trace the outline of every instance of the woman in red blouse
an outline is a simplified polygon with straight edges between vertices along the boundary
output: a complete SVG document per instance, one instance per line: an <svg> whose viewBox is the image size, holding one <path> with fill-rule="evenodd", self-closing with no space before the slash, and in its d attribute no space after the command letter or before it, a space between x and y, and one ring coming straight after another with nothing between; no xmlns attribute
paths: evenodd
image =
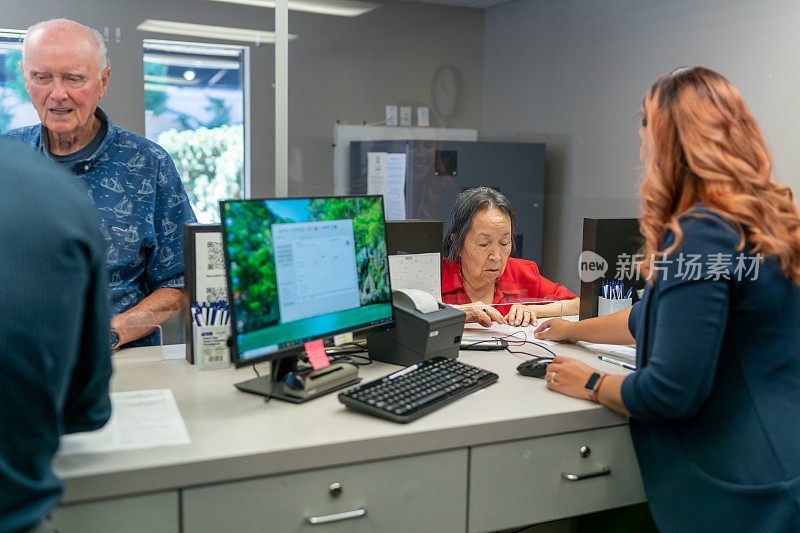
<svg viewBox="0 0 800 533"><path fill-rule="evenodd" d="M503 324L523 326L537 323L537 317L545 317L578 314L579 298L567 289L541 276L535 262L511 257L516 219L511 203L500 193L484 186L464 191L457 198L453 211L451 227L443 244L442 283L442 301L467 312L467 322L477 322L486 327L493 321ZM544 300L550 303L531 303L538 300Z"/></svg>

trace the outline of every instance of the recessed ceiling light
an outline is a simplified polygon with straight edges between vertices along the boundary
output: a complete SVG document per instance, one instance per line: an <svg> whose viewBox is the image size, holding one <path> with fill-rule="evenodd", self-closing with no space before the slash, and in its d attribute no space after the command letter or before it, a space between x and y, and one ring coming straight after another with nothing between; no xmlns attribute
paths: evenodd
<svg viewBox="0 0 800 533"><path fill-rule="evenodd" d="M227 40L250 42L258 44L275 43L275 33L270 31L256 30L250 29L188 23L151 19L147 19L137 26L137 30L151 32ZM297 35L289 34L289 39L295 39Z"/></svg>
<svg viewBox="0 0 800 533"><path fill-rule="evenodd" d="M349 17L359 16L380 7L378 4L357 0L288 0L288 9L294 11L300 11L319 14ZM232 3L260 7L271 8L275 8L275 0L210 0L212 1Z"/></svg>

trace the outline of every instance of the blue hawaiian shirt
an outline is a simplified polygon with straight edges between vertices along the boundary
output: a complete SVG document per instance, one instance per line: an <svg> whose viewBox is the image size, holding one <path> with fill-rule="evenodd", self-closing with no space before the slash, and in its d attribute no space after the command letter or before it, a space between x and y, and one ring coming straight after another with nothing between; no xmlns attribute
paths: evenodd
<svg viewBox="0 0 800 533"><path fill-rule="evenodd" d="M104 112L98 108L95 114L107 123L107 133L99 149L86 159L72 163L70 169L83 179L100 219L101 231L106 243L106 262L109 278L109 294L113 316L133 307L156 289L168 287L179 288L184 287L183 224L196 220L178 173L172 160L166 151L155 143L112 124ZM20 139L48 155L46 148L47 138L42 136L42 125L38 124L13 130L4 134ZM157 344L157 336L152 336L129 345Z"/></svg>

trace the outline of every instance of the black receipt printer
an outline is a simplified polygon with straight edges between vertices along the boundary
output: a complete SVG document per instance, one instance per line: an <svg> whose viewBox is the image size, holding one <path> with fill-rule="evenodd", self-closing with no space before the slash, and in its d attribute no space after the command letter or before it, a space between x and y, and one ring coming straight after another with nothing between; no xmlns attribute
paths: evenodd
<svg viewBox="0 0 800 533"><path fill-rule="evenodd" d="M438 302L429 294L419 290L392 291L395 327L378 333L370 333L366 334L368 353L375 360L405 366L411 365L436 356L457 358L466 318L466 313Z"/></svg>

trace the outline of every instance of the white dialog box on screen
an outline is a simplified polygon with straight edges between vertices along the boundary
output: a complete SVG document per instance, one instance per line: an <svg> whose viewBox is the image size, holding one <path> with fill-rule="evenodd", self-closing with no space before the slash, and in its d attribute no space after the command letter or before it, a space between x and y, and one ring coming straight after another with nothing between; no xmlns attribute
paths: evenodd
<svg viewBox="0 0 800 533"><path fill-rule="evenodd" d="M275 258L278 295L281 323L294 321L313 316L359 307L360 301L353 226L352 220L340 220L298 223L276 224L271 225Z"/></svg>

